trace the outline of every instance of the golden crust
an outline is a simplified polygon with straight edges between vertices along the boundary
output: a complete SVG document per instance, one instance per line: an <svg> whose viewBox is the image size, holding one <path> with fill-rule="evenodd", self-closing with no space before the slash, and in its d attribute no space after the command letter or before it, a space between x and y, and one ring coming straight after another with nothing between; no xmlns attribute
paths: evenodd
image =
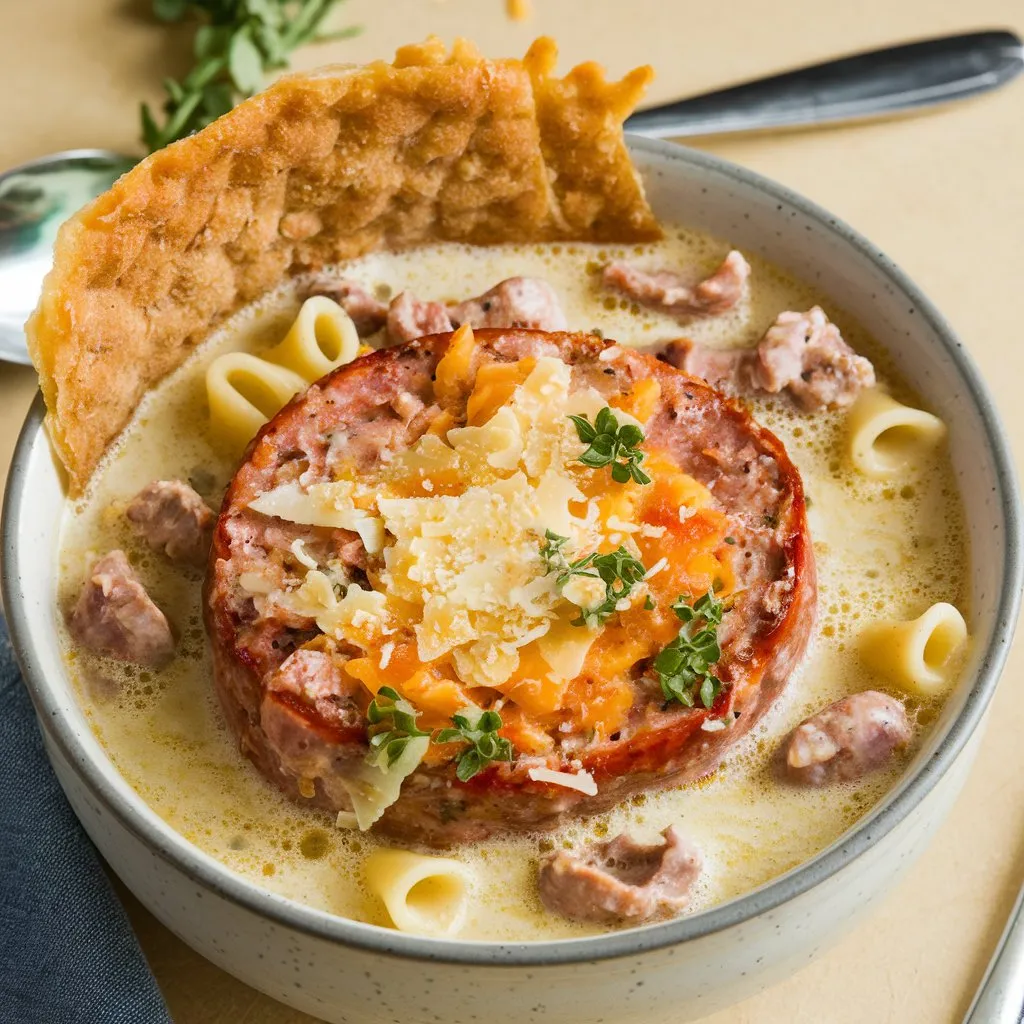
<svg viewBox="0 0 1024 1024"><path fill-rule="evenodd" d="M371 252L448 240L482 244L560 239L638 241L660 236L621 138L621 125L650 79L650 69L634 71L619 83L607 83L597 65L582 65L561 81L552 77L556 50L550 39L535 43L525 61L483 59L470 42L457 40L450 53L439 39L399 49L393 64L378 62L359 68L334 67L286 77L203 130L148 157L62 227L38 308L27 326L30 352L40 376L51 438L68 472L72 495L81 492L106 448L124 427L146 390L183 361L223 318L278 284L286 276Z"/></svg>

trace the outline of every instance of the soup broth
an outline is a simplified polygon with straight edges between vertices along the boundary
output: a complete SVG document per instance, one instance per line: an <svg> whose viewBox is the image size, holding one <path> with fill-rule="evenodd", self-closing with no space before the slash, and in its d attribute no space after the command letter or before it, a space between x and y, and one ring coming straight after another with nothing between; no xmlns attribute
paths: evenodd
<svg viewBox="0 0 1024 1024"><path fill-rule="evenodd" d="M771 766L781 738L806 715L849 693L890 687L861 662L854 645L860 628L878 618L913 618L935 601L949 601L964 611L966 546L961 507L944 450L903 474L896 482L870 480L854 471L844 450L845 412L800 414L782 397L752 400L754 418L781 437L804 479L819 579L818 621L809 653L767 718L732 751L718 770L696 784L644 794L599 817L568 821L553 833L497 839L449 851L474 869L475 888L462 938L517 942L575 936L599 930L548 914L536 894L536 862L541 851L628 831L648 841L673 822L703 850L705 865L690 912L729 900L800 864L836 840L889 790L936 715L935 705L908 699L916 744L886 769L854 782L813 790L780 783ZM158 815L196 846L265 889L336 915L386 925L386 911L363 885L362 862L379 841L371 835L336 828L333 816L290 803L239 754L218 708L201 612L202 570L170 563L131 535L122 510L138 489L157 477L186 479L216 508L238 458L219 448L209 429L203 374L213 357L230 350L263 352L282 338L299 306L293 288L284 287L236 315L142 402L133 421L99 469L85 498L67 508L61 539L61 607L73 604L92 556L122 547L180 637L176 660L159 672L94 657L63 636L65 657L91 726L121 774ZM873 360L880 380L896 398L913 401L877 344L822 296L755 257L748 296L730 312L685 325L599 288L594 270L610 260L640 258L655 265L715 267L724 249L722 243L689 230L670 229L663 241L644 246L547 245L480 249L448 245L398 254L376 254L344 266L344 274L385 298L406 289L425 299L461 300L513 275L544 277L557 291L571 329L592 331L643 350L682 334L708 345L745 347L754 344L780 311L822 305L853 347Z"/></svg>

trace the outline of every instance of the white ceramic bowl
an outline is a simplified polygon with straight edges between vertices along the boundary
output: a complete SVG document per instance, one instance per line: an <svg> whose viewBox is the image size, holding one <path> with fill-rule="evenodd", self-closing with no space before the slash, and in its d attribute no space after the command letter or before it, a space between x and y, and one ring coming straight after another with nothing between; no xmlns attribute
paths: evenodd
<svg viewBox="0 0 1024 1024"><path fill-rule="evenodd" d="M743 249L757 252L815 285L858 319L891 351L901 372L950 425L950 452L964 501L970 538L970 629L976 640L970 665L927 742L890 795L837 842L800 867L741 898L692 917L592 938L512 945L418 938L331 916L264 891L196 849L155 815L121 779L92 734L75 700L54 641L58 527L66 498L42 426L42 403L36 402L20 437L8 484L3 523L4 594L13 641L37 709L50 758L68 798L89 834L118 875L153 913L200 953L254 987L309 1013L334 1021L466 1024L500 1015L516 1023L587 1024L690 1020L737 1000L810 959L880 895L921 851L958 794L979 742L981 723L1009 645L1021 589L1020 511L1011 459L990 398L960 343L925 297L884 255L826 212L771 182L719 160L665 143L635 139L630 144L658 216L704 229Z"/></svg>

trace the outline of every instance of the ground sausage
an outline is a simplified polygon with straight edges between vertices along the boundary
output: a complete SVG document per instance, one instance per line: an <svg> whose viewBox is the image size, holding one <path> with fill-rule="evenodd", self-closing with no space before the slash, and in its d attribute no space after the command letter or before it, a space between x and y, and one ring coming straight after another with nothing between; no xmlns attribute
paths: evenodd
<svg viewBox="0 0 1024 1024"><path fill-rule="evenodd" d="M467 323L475 328L496 327L516 327L555 331L566 330L567 323L554 290L546 281L537 278L515 277L503 281L480 297L449 307L448 313L455 327Z"/></svg>
<svg viewBox="0 0 1024 1024"><path fill-rule="evenodd" d="M625 833L606 843L588 845L581 851L557 850L542 857L538 872L539 895L548 910L573 920L601 923L640 923L677 914L689 905L692 889L702 870L703 860L698 848L682 836L673 825L663 831L664 843L642 845Z"/></svg>
<svg viewBox="0 0 1024 1024"><path fill-rule="evenodd" d="M438 847L503 832L554 828L569 814L599 813L639 790L696 779L715 769L726 751L756 723L777 698L804 652L813 626L816 600L815 574L800 477L778 439L752 421L748 413L700 381L644 354L583 335L520 330L477 331L472 366L557 355L572 366L573 387L594 387L611 402L629 395L641 381L656 380L660 394L644 429L650 445L708 488L731 542L722 546L734 569L734 598L719 630L721 692L711 708L668 703L640 660L627 678L633 702L621 730L600 739L548 725L549 755L490 765L467 782L456 778L453 760L424 761L404 783L400 797L374 826L374 831ZM443 334L373 353L315 383L262 429L230 486L216 527L207 578L205 614L214 660L214 678L223 706L244 750L264 774L292 796L335 811L352 808L343 781L348 766L367 753L366 720L325 715L319 693L346 709L353 700L365 711L368 695L341 687L333 657L303 666L323 674L323 681L291 686L288 658L322 639L314 620L288 621L264 596L247 591L245 581L252 573L270 574L276 587L298 585L292 546L297 536L322 565L357 542L348 532L290 523L251 510L249 502L292 475L289 467L298 459L309 483L365 469L409 445L423 428L423 413L403 420L418 404L436 410L433 375L451 337ZM539 766L555 771L590 773L598 789L597 795L531 778L530 769ZM642 644L649 642L652 629L676 630L678 622L667 603L644 613ZM380 554L346 561L349 582L372 578L383 568ZM666 532L689 530L674 505L657 514ZM655 564L664 533L650 540L649 564ZM728 728L702 729L709 719L732 723Z"/></svg>
<svg viewBox="0 0 1024 1024"><path fill-rule="evenodd" d="M451 331L453 326L446 307L442 302L418 300L409 292L402 292L392 301L388 310L386 323L388 337L393 342L410 341L422 336Z"/></svg>
<svg viewBox="0 0 1024 1024"><path fill-rule="evenodd" d="M801 410L808 412L825 407L843 407L851 404L862 390L875 386L875 375L871 362L854 352L818 306L805 313L785 312L780 314L754 349L718 349L705 347L685 338L670 341L663 352L665 360L683 371L702 378L728 395L749 395L786 393Z"/></svg>
<svg viewBox="0 0 1024 1024"><path fill-rule="evenodd" d="M419 299L409 292L401 292L387 307L354 282L319 273L306 279L301 294L323 294L334 298L348 312L361 336L374 332L386 325L388 338L393 343L410 341L422 336L449 331L466 322L475 328L498 327L521 327L555 331L566 329L567 323L554 288L540 278L516 277L506 279L482 295L452 305Z"/></svg>
<svg viewBox="0 0 1024 1024"><path fill-rule="evenodd" d="M123 551L115 549L101 558L92 566L69 621L69 627L73 635L88 649L116 659L149 667L159 667L167 663L174 655L174 639L166 617L151 599L129 563Z"/></svg>
<svg viewBox="0 0 1024 1024"><path fill-rule="evenodd" d="M185 561L200 565L204 564L207 558L215 515L196 491L188 485L178 480L155 480L138 493L126 510L126 516L138 535L142 536L150 546L173 560Z"/></svg>
<svg viewBox="0 0 1024 1024"><path fill-rule="evenodd" d="M750 273L750 266L739 251L733 250L710 276L694 283L693 276L667 270L649 272L637 269L627 262L620 261L609 264L603 271L603 282L605 286L619 291L644 305L678 316L713 315L723 313L735 306L742 296Z"/></svg>
<svg viewBox="0 0 1024 1024"><path fill-rule="evenodd" d="M869 690L841 699L805 720L790 733L782 747L784 771L789 780L802 785L820 786L835 782L855 780L884 764L898 747L906 746L913 734L903 704L883 693Z"/></svg>
<svg viewBox="0 0 1024 1024"><path fill-rule="evenodd" d="M299 294L303 298L321 294L332 299L342 307L352 320L357 332L361 336L374 333L384 327L387 320L388 306L379 300L361 285L346 278L338 278L327 273L319 272L308 276L300 283Z"/></svg>

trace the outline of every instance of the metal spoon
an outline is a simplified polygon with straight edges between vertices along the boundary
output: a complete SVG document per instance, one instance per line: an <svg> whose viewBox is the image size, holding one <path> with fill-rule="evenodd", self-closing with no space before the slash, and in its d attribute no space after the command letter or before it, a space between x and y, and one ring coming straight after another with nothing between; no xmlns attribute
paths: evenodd
<svg viewBox="0 0 1024 1024"><path fill-rule="evenodd" d="M1024 887L1022 887L979 989L964 1019L963 1024L1019 1024L1024 1007Z"/></svg>
<svg viewBox="0 0 1024 1024"><path fill-rule="evenodd" d="M39 298L42 280L52 264L52 248L59 225L84 204L110 187L114 180L135 164L136 159L102 150L81 149L54 154L17 167L0 176L0 360L29 363L24 333L24 323Z"/></svg>
<svg viewBox="0 0 1024 1024"><path fill-rule="evenodd" d="M753 131L889 116L980 95L1012 81L1024 68L1024 45L1019 37L1010 31L986 31L938 38L856 54L637 112L626 121L626 130L650 137L685 137Z"/></svg>
<svg viewBox="0 0 1024 1024"><path fill-rule="evenodd" d="M1010 81L1024 68L1024 46L1011 32L995 31L947 37L858 54L638 112L626 121L626 130L651 137L679 137L800 126L899 113L988 92ZM22 326L38 300L42 278L51 264L51 249L58 225L135 163L133 158L98 150L77 150L42 158L0 175L0 359L28 363Z"/></svg>

